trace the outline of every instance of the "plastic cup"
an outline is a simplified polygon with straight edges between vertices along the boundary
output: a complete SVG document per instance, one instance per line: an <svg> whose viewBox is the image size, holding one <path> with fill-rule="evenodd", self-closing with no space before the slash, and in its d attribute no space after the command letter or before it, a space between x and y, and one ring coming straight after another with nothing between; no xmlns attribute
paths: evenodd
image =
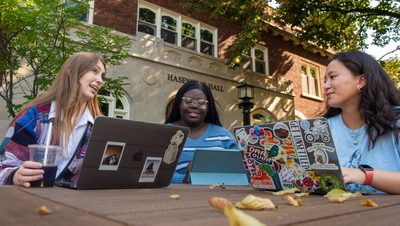
<svg viewBox="0 0 400 226"><path fill-rule="evenodd" d="M42 164L44 172L43 177L41 180L31 182L31 187L53 187L55 179L58 166L58 160L63 147L60 146L40 144L33 144L28 146L30 153L30 161L38 162Z"/></svg>

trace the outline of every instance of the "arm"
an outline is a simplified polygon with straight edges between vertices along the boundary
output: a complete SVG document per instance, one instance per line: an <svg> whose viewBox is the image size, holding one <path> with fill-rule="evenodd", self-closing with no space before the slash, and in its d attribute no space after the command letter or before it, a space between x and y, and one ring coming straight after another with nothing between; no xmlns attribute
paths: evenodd
<svg viewBox="0 0 400 226"><path fill-rule="evenodd" d="M44 171L36 168L41 168L41 164L29 162L29 151L26 145L36 143L36 130L37 120L36 122L37 115L35 109L28 111L20 116L15 122L14 125L9 128L6 137L3 141L4 152L5 158L0 169L0 184L13 184L26 186L30 186L29 181L32 181L40 179Z"/></svg>
<svg viewBox="0 0 400 226"><path fill-rule="evenodd" d="M384 192L392 194L400 194L400 172L389 171L381 170L374 170L373 178L370 185L375 188ZM362 184L365 180L365 174L360 169L356 168L342 168L342 172L344 179L344 183L353 183Z"/></svg>

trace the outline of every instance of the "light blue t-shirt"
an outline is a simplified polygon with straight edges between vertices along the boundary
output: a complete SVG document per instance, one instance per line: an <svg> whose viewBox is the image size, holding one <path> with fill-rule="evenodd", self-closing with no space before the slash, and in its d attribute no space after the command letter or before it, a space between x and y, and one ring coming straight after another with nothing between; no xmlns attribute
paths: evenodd
<svg viewBox="0 0 400 226"><path fill-rule="evenodd" d="M227 129L210 123L207 129L201 136L196 139L192 139L188 137L185 143L184 148L178 161L178 164L175 171L172 179L172 183L182 183L184 178L186 174L188 164L193 160L194 152L195 148L212 148L233 149L237 149L237 144L231 133Z"/></svg>
<svg viewBox="0 0 400 226"><path fill-rule="evenodd" d="M340 114L327 120L331 129L333 139L338 155L339 161L341 166L351 168L356 168L361 164L366 164L376 169L391 171L400 171L400 145L396 141L394 134L391 132L379 137L373 148L369 149L368 142L368 137L365 124L360 128L356 130L352 130L345 125ZM370 186L355 184L347 184L346 186L347 190L352 192L359 191L366 193L384 193Z"/></svg>

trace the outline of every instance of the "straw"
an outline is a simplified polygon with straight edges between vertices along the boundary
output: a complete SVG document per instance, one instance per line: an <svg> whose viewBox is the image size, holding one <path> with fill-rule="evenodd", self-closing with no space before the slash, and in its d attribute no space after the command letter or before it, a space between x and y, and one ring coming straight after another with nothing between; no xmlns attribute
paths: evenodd
<svg viewBox="0 0 400 226"><path fill-rule="evenodd" d="M48 145L49 146L51 141L52 127L52 121L50 121L48 127L47 133L45 141L46 146L44 156L44 160L43 162L45 166L47 162L48 149Z"/></svg>

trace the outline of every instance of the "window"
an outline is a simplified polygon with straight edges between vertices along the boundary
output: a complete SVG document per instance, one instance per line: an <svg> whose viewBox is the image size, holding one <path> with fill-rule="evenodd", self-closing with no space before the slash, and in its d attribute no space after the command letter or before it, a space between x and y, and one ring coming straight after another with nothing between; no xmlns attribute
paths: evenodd
<svg viewBox="0 0 400 226"><path fill-rule="evenodd" d="M140 0L139 6L137 31L152 35L163 39L165 42L173 44L201 53L216 57L218 52L217 37L217 29L187 17L181 15L174 12Z"/></svg>
<svg viewBox="0 0 400 226"><path fill-rule="evenodd" d="M138 31L146 33L152 35L156 35L156 13L149 9L145 8L140 8L139 11L138 30Z"/></svg>
<svg viewBox="0 0 400 226"><path fill-rule="evenodd" d="M319 69L318 67L308 63L302 62L301 67L301 79L302 91L302 95L313 97L321 97L321 90L319 74Z"/></svg>
<svg viewBox="0 0 400 226"><path fill-rule="evenodd" d="M200 52L213 56L214 54L213 34L212 32L205 29L201 29L201 35L200 48Z"/></svg>
<svg viewBox="0 0 400 226"><path fill-rule="evenodd" d="M241 63L243 68L249 70L262 74L266 75L269 74L267 61L268 59L268 55L267 48L260 46L256 46L256 47L246 51L242 54L242 58Z"/></svg>
<svg viewBox="0 0 400 226"><path fill-rule="evenodd" d="M82 8L80 8L75 12L74 13L79 19L80 20L87 23L92 24L93 22L94 3L94 0L90 0L92 1L89 1L89 5L88 8L84 7L84 12L81 11ZM79 3L79 1L77 0L73 1L71 0L65 0L66 5L67 9L70 8L77 7Z"/></svg>
<svg viewBox="0 0 400 226"><path fill-rule="evenodd" d="M196 27L189 23L182 23L182 41L181 46L189 49L196 50Z"/></svg>
<svg viewBox="0 0 400 226"><path fill-rule="evenodd" d="M173 17L167 16L162 16L161 23L161 38L165 41L172 44L177 44L177 22Z"/></svg>
<svg viewBox="0 0 400 226"><path fill-rule="evenodd" d="M129 119L129 101L128 103L126 96L121 96L123 97L117 99L109 94L110 93L106 92L102 95L98 95L101 99L100 109L105 116L112 117L127 119Z"/></svg>

